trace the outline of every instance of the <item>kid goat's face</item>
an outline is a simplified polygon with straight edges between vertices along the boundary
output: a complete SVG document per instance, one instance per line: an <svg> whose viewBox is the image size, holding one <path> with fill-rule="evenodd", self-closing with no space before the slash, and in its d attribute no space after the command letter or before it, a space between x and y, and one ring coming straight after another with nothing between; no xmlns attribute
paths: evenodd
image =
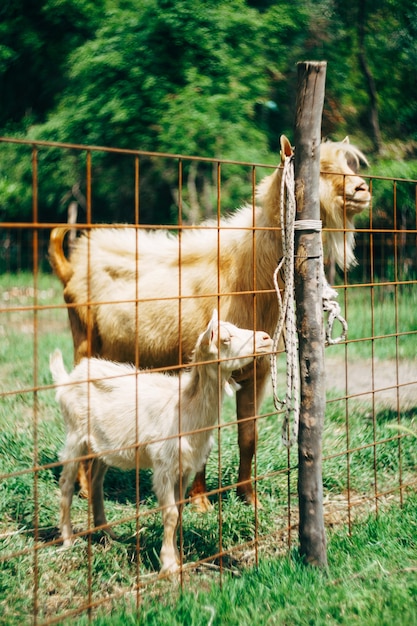
<svg viewBox="0 0 417 626"><path fill-rule="evenodd" d="M270 337L266 332L241 329L229 323L218 320L215 312L206 330L200 338L200 346L207 347L208 353L213 359L220 358L222 363L222 368L231 371L240 369L249 363L259 354L266 354L270 352L272 347L272 341Z"/></svg>

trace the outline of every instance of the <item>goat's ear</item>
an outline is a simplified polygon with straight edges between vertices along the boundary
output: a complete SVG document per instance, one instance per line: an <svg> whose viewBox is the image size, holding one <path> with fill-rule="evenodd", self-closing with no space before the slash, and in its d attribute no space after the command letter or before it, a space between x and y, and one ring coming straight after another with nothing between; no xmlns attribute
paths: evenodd
<svg viewBox="0 0 417 626"><path fill-rule="evenodd" d="M288 157L292 156L294 152L293 151L292 147L288 139L285 135L281 135L280 139L280 143L281 149L280 151L281 159L282 164L284 162L286 157Z"/></svg>
<svg viewBox="0 0 417 626"><path fill-rule="evenodd" d="M341 143L351 144L350 143L349 136L346 136L342 141Z"/></svg>
<svg viewBox="0 0 417 626"><path fill-rule="evenodd" d="M213 311L212 317L208 325L201 338L200 345L210 345L212 342L217 331L218 323L218 313L216 308Z"/></svg>

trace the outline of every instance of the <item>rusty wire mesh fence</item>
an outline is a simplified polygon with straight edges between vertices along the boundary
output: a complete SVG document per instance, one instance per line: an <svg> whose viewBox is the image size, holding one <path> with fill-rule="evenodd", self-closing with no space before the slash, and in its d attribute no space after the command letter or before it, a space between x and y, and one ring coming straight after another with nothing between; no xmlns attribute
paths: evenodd
<svg viewBox="0 0 417 626"><path fill-rule="evenodd" d="M278 226L255 223L255 184L275 168L265 165L79 146L1 140L3 158L21 162L27 197L10 196L15 218L0 225L0 383L1 573L4 592L0 607L7 623L57 623L78 615L92 615L128 604L138 607L145 596L162 598L171 581L158 574L163 529L161 512L152 491L152 470L139 468L140 446L135 445L137 466L128 471L109 469L104 484L106 515L116 538L107 538L94 523L91 483L87 470L86 498L77 487L72 504L72 522L77 539L69 549L63 549L58 526L60 500L59 477L66 462L60 459L66 432L49 369L49 354L57 347L62 350L68 371L83 356L98 355L177 375L189 363L197 334L188 328L201 314L200 333L214 305L227 313L229 305L250 312L251 328L260 328L261 306L277 301L270 279L262 277L258 233L269 236ZM350 273L336 270L330 260L326 268L350 328L347 341L326 349L327 391L326 423L323 441L323 472L326 528L344 524L349 533L355 521L384 506L400 506L409 489L415 489L417 456L414 443L417 411L417 342L416 181L365 176L372 195L371 209L357 218L357 265ZM263 395L263 361L258 359L252 365L256 376L236 375L243 390L237 409L234 398L227 397L222 408L217 401L213 448L207 462L206 483L193 484L195 499L179 491L185 505L179 519L180 588L217 582L264 558L285 555L297 541L297 451L281 446L281 415L275 411L268 382ZM86 255L78 270L84 281L78 302L71 285L72 271L63 265L61 280L53 274L47 257L51 230L68 224L67 206L77 203L78 216L63 241L64 262L71 255L71 232L92 228L109 236L100 260L103 270L98 286L90 284L97 261L93 242L86 246ZM153 307L149 316L162 329L161 345L175 334L176 340L157 357L148 355L149 324L143 322L146 306ZM133 268L114 263L114 243L128 225L133 233ZM238 268L242 287L238 293L228 291L220 263L231 263L241 252L245 244L247 264ZM253 223L224 223L220 218L245 203ZM195 274L189 269L210 238L212 252ZM229 256L221 256L233 229L235 244ZM113 296L96 297L108 279ZM278 355L280 379L285 382L285 362ZM157 280L154 269L163 258L163 272ZM81 461L102 457L90 449ZM198 486L203 484L209 499L198 497ZM113 318L113 325L98 327L104 318ZM121 341L116 354L111 333ZM123 342L125 335L132 338L129 350ZM141 253L152 259L141 265ZM136 279L145 275L151 284ZM192 230L193 250L188 247ZM137 413L140 427L140 399Z"/></svg>

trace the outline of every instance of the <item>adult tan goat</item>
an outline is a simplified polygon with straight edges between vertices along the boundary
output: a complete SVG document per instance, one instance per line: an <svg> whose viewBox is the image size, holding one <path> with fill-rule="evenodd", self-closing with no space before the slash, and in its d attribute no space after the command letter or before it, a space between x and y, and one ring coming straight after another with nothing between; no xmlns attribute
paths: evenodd
<svg viewBox="0 0 417 626"><path fill-rule="evenodd" d="M248 205L219 222L207 222L200 228L183 230L179 238L163 232L148 232L132 228L95 228L83 234L77 241L68 260L63 253L63 241L68 226L53 229L50 244L50 261L57 275L63 283L73 338L75 363L87 355L122 361L131 361L142 367L164 367L187 363L199 334L210 319L212 310L217 307L221 318L238 326L274 333L279 310L273 283L273 273L282 254L280 219L280 202L282 169L280 165L273 173L262 180L257 189L257 207ZM355 173L361 161L367 163L365 156L346 140L342 142L325 142L321 144L320 204L323 227L330 230L325 234L327 247L340 267L349 267L354 261L353 217L369 206L370 194L366 182ZM238 439L240 458L237 492L247 503L254 503L251 470L257 435L256 420L269 372L269 361L265 358L233 375L241 386L237 394ZM196 476L190 492L202 509L208 507L204 470ZM281 158L293 154L288 139L281 138Z"/></svg>

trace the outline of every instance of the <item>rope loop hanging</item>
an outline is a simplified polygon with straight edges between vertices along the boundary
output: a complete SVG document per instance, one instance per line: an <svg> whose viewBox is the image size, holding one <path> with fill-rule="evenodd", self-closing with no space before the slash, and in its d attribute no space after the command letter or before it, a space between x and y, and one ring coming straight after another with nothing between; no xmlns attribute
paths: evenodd
<svg viewBox="0 0 417 626"><path fill-rule="evenodd" d="M305 230L321 232L322 224L320 220L296 220L296 206L293 156L287 156L284 161L281 182L280 207L280 220L282 232L282 256L273 275L274 285L277 296L279 311L279 316L273 338L273 346L271 356L271 377L275 410L280 411L285 407L285 412L282 428L282 440L285 447L290 447L298 438L300 406L300 391L297 332L296 327L294 284L294 261L295 255L294 248L295 244L294 237L295 230ZM323 252L321 247L321 258L323 289L322 300L324 312L328 313L328 317L325 332L325 345L334 345L346 339L348 326L346 321L341 315L340 305L336 301L338 294L328 283L324 273ZM277 354L281 338L284 343L286 363L286 389L285 398L279 399L277 385ZM342 333L338 338L332 339L333 327L336 319L342 324ZM283 279L284 289L280 289L278 279L279 275Z"/></svg>
<svg viewBox="0 0 417 626"><path fill-rule="evenodd" d="M277 296L279 308L279 317L273 338L273 347L271 357L271 375L273 391L274 405L277 411L281 410L285 407L284 421L282 427L282 440L285 446L289 447L298 438L299 406L299 386L298 353L295 312L294 289L294 227L296 211L293 156L287 156L284 162L281 183L280 206L280 220L282 232L282 256L274 273L274 284ZM284 342L286 359L286 394L284 400L279 398L277 388L277 362L276 355L282 337ZM284 287L282 295L278 282L278 276L282 272ZM291 416L293 420L292 431L289 435Z"/></svg>
<svg viewBox="0 0 417 626"><path fill-rule="evenodd" d="M348 324L341 314L341 309L339 303L334 299L338 297L337 292L331 288L326 279L323 272L323 294L322 298L323 304L323 311L328 313L327 323L325 330L325 346L334 345L346 340L348 328ZM342 327L342 332L337 338L332 338L334 322L338 320Z"/></svg>

